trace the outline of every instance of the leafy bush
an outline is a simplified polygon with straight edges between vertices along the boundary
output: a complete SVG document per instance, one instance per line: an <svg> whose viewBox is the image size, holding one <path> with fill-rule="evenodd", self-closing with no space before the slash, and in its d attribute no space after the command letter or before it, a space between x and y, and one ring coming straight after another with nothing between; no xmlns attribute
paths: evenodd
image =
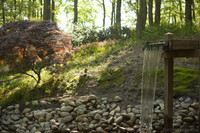
<svg viewBox="0 0 200 133"><path fill-rule="evenodd" d="M50 68L53 64L64 64L68 58L70 60L70 53L72 46L69 36L65 33L59 30L55 22L45 21L39 22L19 21L11 22L7 24L0 28L0 57L1 65L8 67L9 72L14 73L22 73L32 77L37 81L37 84L39 84L41 79L41 72L43 68L48 67ZM37 76L33 75L34 74L27 73L28 70L32 70Z"/></svg>
<svg viewBox="0 0 200 133"><path fill-rule="evenodd" d="M118 31L114 26L112 27L110 27L104 30L101 30L97 31L95 27L91 29L89 28L78 29L78 28L70 34L72 39L72 42L73 46L79 46L83 44L95 42L99 42L107 40L117 40L122 39L124 40L129 38L133 36L134 35L134 31L127 27L122 27L121 31L121 35L119 37L118 33L117 35Z"/></svg>
<svg viewBox="0 0 200 133"><path fill-rule="evenodd" d="M175 34L177 38L182 38L186 39L187 38L192 39L190 38L196 34L198 34L200 27L199 27L195 25L194 25L191 27L187 27L184 25L179 24L175 24L161 23L160 25L150 26L146 27L144 31L142 33L142 40L149 41L159 41L163 39L165 33L170 32Z"/></svg>

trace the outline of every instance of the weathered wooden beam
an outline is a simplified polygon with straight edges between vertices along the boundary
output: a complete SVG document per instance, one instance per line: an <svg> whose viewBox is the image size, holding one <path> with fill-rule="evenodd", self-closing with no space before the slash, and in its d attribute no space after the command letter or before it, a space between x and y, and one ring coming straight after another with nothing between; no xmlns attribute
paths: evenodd
<svg viewBox="0 0 200 133"><path fill-rule="evenodd" d="M168 43L168 47L167 50L191 50L200 49L200 41L198 40L170 40L166 43Z"/></svg>
<svg viewBox="0 0 200 133"><path fill-rule="evenodd" d="M183 57L200 57L200 49L196 49L198 50L179 50L167 51L163 52L163 53L162 57L166 58L170 58Z"/></svg>
<svg viewBox="0 0 200 133"><path fill-rule="evenodd" d="M170 132L172 131L173 123L173 58L164 58L165 66L165 90L164 95L165 93L164 98L165 96L164 103L164 127L165 125L164 129L166 133Z"/></svg>

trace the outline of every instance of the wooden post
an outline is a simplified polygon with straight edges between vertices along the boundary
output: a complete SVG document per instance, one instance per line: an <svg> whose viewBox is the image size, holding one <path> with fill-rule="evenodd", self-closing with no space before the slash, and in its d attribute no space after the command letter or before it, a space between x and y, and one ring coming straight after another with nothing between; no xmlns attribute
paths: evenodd
<svg viewBox="0 0 200 133"><path fill-rule="evenodd" d="M172 131L173 125L173 57L169 58L164 58L165 66L165 87L164 98L165 96L164 101L164 130L166 133L170 133ZM165 42L167 42L174 39L174 35L171 33L166 33L165 36Z"/></svg>
<svg viewBox="0 0 200 133"><path fill-rule="evenodd" d="M199 133L200 133L200 87L199 88ZM199 59L199 84L198 82L199 86L200 86L200 57Z"/></svg>
<svg viewBox="0 0 200 133"><path fill-rule="evenodd" d="M165 93L164 91L165 96L163 97L165 97L164 102L164 125L165 129L164 129L166 133L167 133L172 131L173 121L173 58L164 58L165 64Z"/></svg>

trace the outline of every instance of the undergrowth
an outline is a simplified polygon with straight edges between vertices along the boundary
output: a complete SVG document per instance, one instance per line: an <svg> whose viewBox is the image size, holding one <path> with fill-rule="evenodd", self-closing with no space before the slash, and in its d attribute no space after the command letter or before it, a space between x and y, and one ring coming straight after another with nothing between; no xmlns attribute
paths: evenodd
<svg viewBox="0 0 200 133"><path fill-rule="evenodd" d="M194 89L198 89L195 86L197 85L199 77L199 72L198 68L176 68L178 67L174 68L174 91L177 92L186 92L190 91ZM162 69L158 69L158 84L160 85L164 85L164 70Z"/></svg>
<svg viewBox="0 0 200 133"><path fill-rule="evenodd" d="M98 70L98 67L104 64L111 55L115 55L123 49L128 47L131 43L130 39L129 41L120 42L118 41L112 41L98 42L86 44L80 47L82 50L73 54L73 60L67 62L67 68L63 68L63 70L58 73L50 73L46 68L42 72L42 80L41 84L35 87L35 81L30 77L19 74L14 75L10 75L7 73L1 74L0 80L4 80L0 85L0 105L5 106L20 100L25 102L30 100L39 99L45 96L56 96L56 93L61 93L66 92L64 93L72 94L78 86L84 87L87 83L88 77L83 77L84 73L86 69L91 72ZM5 81L5 80L15 78L13 77L19 76L15 80ZM120 72L117 70L112 72L115 76L115 72Z"/></svg>

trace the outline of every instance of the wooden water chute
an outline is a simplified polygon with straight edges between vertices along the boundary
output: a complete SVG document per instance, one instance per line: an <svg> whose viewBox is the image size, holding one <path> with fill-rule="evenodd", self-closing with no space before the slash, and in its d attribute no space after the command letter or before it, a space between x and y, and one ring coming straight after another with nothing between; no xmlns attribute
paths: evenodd
<svg viewBox="0 0 200 133"><path fill-rule="evenodd" d="M192 58L196 57L200 59L200 41L198 40L174 40L174 37L172 33L166 33L165 36L165 43L163 55L165 66L165 83L164 87L165 89L164 94L165 92L164 105L164 120L165 132L169 133L172 131L173 127L173 64L174 58L186 57L187 58ZM199 118L200 116L200 87L199 89ZM200 131L200 118L199 120L199 133ZM200 65L199 63L199 67L200 69ZM200 84L200 79L199 82Z"/></svg>

